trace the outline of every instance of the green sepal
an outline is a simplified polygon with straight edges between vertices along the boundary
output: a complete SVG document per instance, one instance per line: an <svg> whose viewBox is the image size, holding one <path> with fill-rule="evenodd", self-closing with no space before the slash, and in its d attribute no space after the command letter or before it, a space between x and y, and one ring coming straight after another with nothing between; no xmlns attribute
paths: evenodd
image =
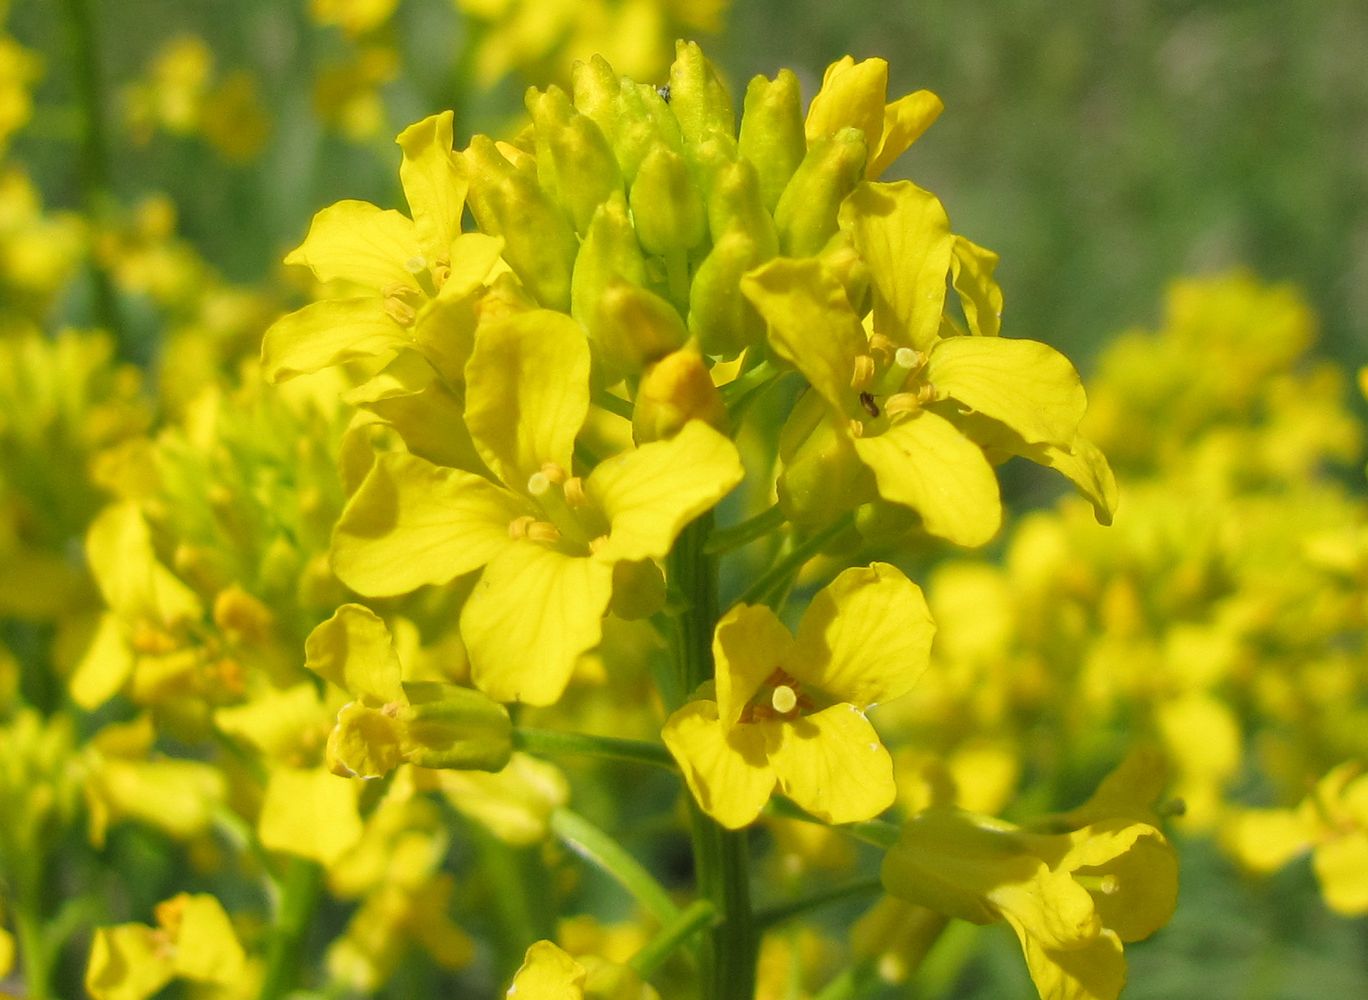
<svg viewBox="0 0 1368 1000"><path fill-rule="evenodd" d="M466 770L498 771L508 764L512 751L512 723L505 708L479 691L440 682L404 682L404 690L410 704L399 710L397 718L405 729L405 760L421 767Z"/></svg>
<svg viewBox="0 0 1368 1000"><path fill-rule="evenodd" d="M797 77L791 70L782 69L772 81L763 76L753 78L747 88L738 143L739 155L749 161L757 171L762 202L767 210L773 211L783 191L807 152L800 88Z"/></svg>
<svg viewBox="0 0 1368 1000"><path fill-rule="evenodd" d="M620 281L614 281L604 288L599 299L591 329L609 385L623 374L639 374L646 366L680 347L688 338L688 332L677 310L667 301L646 289Z"/></svg>
<svg viewBox="0 0 1368 1000"><path fill-rule="evenodd" d="M729 135L735 135L735 119L731 97L711 62L704 55L697 43L681 40L676 43L676 58L669 72L670 106L679 123L681 132L687 143L696 144L710 133L719 132Z"/></svg>
<svg viewBox="0 0 1368 1000"><path fill-rule="evenodd" d="M781 250L785 255L797 257L813 255L820 251L838 228L837 211L842 201L851 193L862 178L866 159L866 148L864 134L858 129L844 128L830 138L814 143L781 195L774 212Z"/></svg>
<svg viewBox="0 0 1368 1000"><path fill-rule="evenodd" d="M702 198L683 157L662 145L656 145L643 159L630 192L630 204L639 242L649 252L663 256L687 251L701 243L705 235L705 212Z"/></svg>
<svg viewBox="0 0 1368 1000"><path fill-rule="evenodd" d="M574 109L565 93L553 85L546 91L528 90L527 105L537 129L537 161L539 177L543 191L557 199L569 214L578 233L584 235L597 208L614 193L623 189L622 179L616 158L606 138L594 122Z"/></svg>
<svg viewBox="0 0 1368 1000"><path fill-rule="evenodd" d="M763 203L756 168L747 160L737 160L720 168L714 176L708 200L708 219L712 241L717 242L729 231L740 230L748 234L757 246L762 262L778 253L778 237L772 217Z"/></svg>
<svg viewBox="0 0 1368 1000"><path fill-rule="evenodd" d="M690 291L688 325L705 355L733 357L746 347L763 341L765 334L764 320L740 290L741 276L771 257L752 235L738 228L723 235L696 269Z"/></svg>

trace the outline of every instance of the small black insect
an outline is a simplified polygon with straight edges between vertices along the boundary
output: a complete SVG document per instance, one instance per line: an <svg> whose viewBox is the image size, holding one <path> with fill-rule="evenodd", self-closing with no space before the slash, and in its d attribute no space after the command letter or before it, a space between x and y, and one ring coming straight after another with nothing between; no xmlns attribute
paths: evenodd
<svg viewBox="0 0 1368 1000"><path fill-rule="evenodd" d="M671 89L669 84L665 84L656 87L657 92L663 101L667 104L670 102L671 96Z"/></svg>
<svg viewBox="0 0 1368 1000"><path fill-rule="evenodd" d="M861 392L859 395L859 400L862 406L870 416L876 418L880 416L880 409L876 403L872 394L868 392Z"/></svg>

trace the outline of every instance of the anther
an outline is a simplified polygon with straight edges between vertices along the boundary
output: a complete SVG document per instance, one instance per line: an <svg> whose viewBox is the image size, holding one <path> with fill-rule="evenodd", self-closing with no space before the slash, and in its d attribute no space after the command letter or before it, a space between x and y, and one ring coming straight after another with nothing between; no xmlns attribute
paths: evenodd
<svg viewBox="0 0 1368 1000"><path fill-rule="evenodd" d="M558 485L562 483L566 480L567 476L566 470L558 464L553 462L544 462L540 469L540 473L545 476L549 483L553 485Z"/></svg>
<svg viewBox="0 0 1368 1000"><path fill-rule="evenodd" d="M938 393L936 388L933 383L928 382L919 387L917 394L917 398L920 403L928 403L938 399Z"/></svg>
<svg viewBox="0 0 1368 1000"><path fill-rule="evenodd" d="M872 384L876 370L876 364L873 357L867 354L856 356L853 373L850 384L853 390L862 391L866 389Z"/></svg>
<svg viewBox="0 0 1368 1000"><path fill-rule="evenodd" d="M591 539L589 543L588 542L591 553L596 553L603 549L609 542L609 536L606 534Z"/></svg>
<svg viewBox="0 0 1368 1000"><path fill-rule="evenodd" d="M528 526L526 536L530 540L540 542L553 543L560 540L561 534L553 523L540 521L535 521Z"/></svg>
<svg viewBox="0 0 1368 1000"><path fill-rule="evenodd" d="M898 349L897 345L889 338L883 334L875 333L869 337L868 346L870 353L878 364L886 365L895 354Z"/></svg>
<svg viewBox="0 0 1368 1000"><path fill-rule="evenodd" d="M849 422L849 429L850 433L853 438L862 438L864 430L864 425L862 421L858 419L851 419Z"/></svg>
<svg viewBox="0 0 1368 1000"><path fill-rule="evenodd" d="M883 411L891 417L915 411L921 407L917 394L906 392L901 392L888 397L883 404Z"/></svg>
<svg viewBox="0 0 1368 1000"><path fill-rule="evenodd" d="M789 714L798 704L798 698L795 691L787 685L780 685L774 689L771 700L772 707L781 715Z"/></svg>
<svg viewBox="0 0 1368 1000"><path fill-rule="evenodd" d="M583 480L577 476L565 480L562 487L567 505L572 508L581 508L588 505L588 499L584 489Z"/></svg>
<svg viewBox="0 0 1368 1000"><path fill-rule="evenodd" d="M535 518L530 515L522 515L510 522L508 526L508 533L510 538L515 540L528 537L528 528L535 522Z"/></svg>

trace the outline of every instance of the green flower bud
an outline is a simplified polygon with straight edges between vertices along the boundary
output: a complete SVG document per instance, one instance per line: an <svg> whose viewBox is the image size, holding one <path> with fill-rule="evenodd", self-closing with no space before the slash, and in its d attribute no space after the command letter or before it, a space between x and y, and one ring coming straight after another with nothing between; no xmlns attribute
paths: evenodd
<svg viewBox="0 0 1368 1000"><path fill-rule="evenodd" d="M589 330L590 339L596 343L602 338L596 320L598 304L604 290L609 284L620 281L633 285L643 285L647 282L645 260L629 215L625 196L620 192L616 192L595 211L576 260L572 282L571 315Z"/></svg>
<svg viewBox="0 0 1368 1000"><path fill-rule="evenodd" d="M789 520L802 524L828 523L837 513L849 510L874 496L874 482L870 470L861 460L845 434L834 426L826 403L810 391L798 403L781 433L780 453L784 463L777 485L780 508Z"/></svg>
<svg viewBox="0 0 1368 1000"><path fill-rule="evenodd" d="M596 124L573 108L565 94L555 86L544 92L529 90L526 103L535 123L539 180L545 192L558 200L569 213L577 232L582 234L587 230L595 211L613 192L622 190L622 178L613 152Z"/></svg>
<svg viewBox="0 0 1368 1000"><path fill-rule="evenodd" d="M611 66L601 55L595 54L586 62L576 62L572 70L572 95L575 108L595 123L610 143L614 141L617 133L620 110L619 106L621 87L618 77Z"/></svg>
<svg viewBox="0 0 1368 1000"><path fill-rule="evenodd" d="M773 219L762 203L758 177L754 166L745 159L726 164L715 174L708 203L709 229L714 242L720 241L728 231L739 230L749 235L760 250L760 261L768 259L778 253L778 240Z"/></svg>
<svg viewBox="0 0 1368 1000"><path fill-rule="evenodd" d="M796 74L783 68L772 82L763 76L753 78L747 89L738 143L738 154L752 163L758 174L762 202L768 210L773 211L784 189L807 152L800 89Z"/></svg>
<svg viewBox="0 0 1368 1000"><path fill-rule="evenodd" d="M605 370L605 380L610 384L626 374L637 374L648 364L676 349L686 341L688 336L684 323L676 309L666 300L643 288L620 281L613 281L602 290L589 332Z"/></svg>
<svg viewBox="0 0 1368 1000"><path fill-rule="evenodd" d="M398 711L398 720L404 728L404 759L420 767L468 770L499 771L508 763L512 752L512 724L505 708L479 691L439 682L405 682L403 686L410 703Z"/></svg>
<svg viewBox="0 0 1368 1000"><path fill-rule="evenodd" d="M679 123L682 135L688 144L696 144L713 132L720 132L730 136L735 135L735 121L731 97L710 61L705 57L697 43L680 40L676 44L676 58L670 69L669 80L671 100L670 105Z"/></svg>
<svg viewBox="0 0 1368 1000"><path fill-rule="evenodd" d="M687 148L685 154L694 174L695 179L706 203L711 200L713 187L719 175L738 160L736 141L733 136L715 131L698 143Z"/></svg>
<svg viewBox="0 0 1368 1000"><path fill-rule="evenodd" d="M761 316L740 291L740 279L743 274L773 256L772 245L762 247L751 233L738 227L726 233L717 241L695 272L690 291L688 322L690 332L698 339L701 349L709 355L732 357L748 346L764 340L765 325Z"/></svg>
<svg viewBox="0 0 1368 1000"><path fill-rule="evenodd" d="M572 268L579 246L576 235L562 212L546 196L531 177L515 169L488 137L476 135L464 155L470 171L470 207L481 230L504 238L503 258L541 305L564 311L569 309Z"/></svg>
<svg viewBox="0 0 1368 1000"><path fill-rule="evenodd" d="M805 256L817 254L837 230L837 209L862 178L866 159L864 134L858 129L844 128L831 137L814 143L781 195L774 213L782 252L789 256Z"/></svg>
<svg viewBox="0 0 1368 1000"><path fill-rule="evenodd" d="M664 256L686 252L703 241L705 234L705 213L703 201L683 158L662 145L656 145L642 162L630 192L630 203L639 241L648 252Z"/></svg>
<svg viewBox="0 0 1368 1000"><path fill-rule="evenodd" d="M619 88L617 128L613 136L613 148L623 175L630 184L634 183L642 161L653 148L660 146L681 155L685 149L677 118L654 87L623 79Z"/></svg>
<svg viewBox="0 0 1368 1000"><path fill-rule="evenodd" d="M704 359L695 346L688 345L663 357L646 372L638 388L633 415L633 432L635 441L640 444L672 437L691 419L702 420L726 434L728 421L725 406Z"/></svg>

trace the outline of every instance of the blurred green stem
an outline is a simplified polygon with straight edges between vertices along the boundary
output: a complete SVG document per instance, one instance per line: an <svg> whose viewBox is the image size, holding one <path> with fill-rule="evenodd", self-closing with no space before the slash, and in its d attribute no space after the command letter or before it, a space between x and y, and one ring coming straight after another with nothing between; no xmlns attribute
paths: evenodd
<svg viewBox="0 0 1368 1000"><path fill-rule="evenodd" d="M666 748L660 744L636 740L542 729L518 727L513 731L513 744L516 749L544 756L553 756L561 754L578 754L642 764L673 770L676 765Z"/></svg>
<svg viewBox="0 0 1368 1000"><path fill-rule="evenodd" d="M31 1000L50 1000L51 961L52 957L43 929L43 922L35 894L26 891L21 893L14 915L22 963L26 996Z"/></svg>
<svg viewBox="0 0 1368 1000"><path fill-rule="evenodd" d="M833 539L853 524L853 514L844 514L826 526L798 542L746 590L739 599L739 603L754 604L762 600L773 591L778 589L792 575L796 575L802 567Z"/></svg>
<svg viewBox="0 0 1368 1000"><path fill-rule="evenodd" d="M92 10L92 0L65 0L66 21L71 44L74 85L80 108L80 136L79 177L84 210L99 232L107 218L112 197L109 147L105 124L105 110L102 92L103 68ZM113 283L97 251L91 254L90 266L95 320L113 336L123 357L134 359L134 350L122 321Z"/></svg>
<svg viewBox="0 0 1368 1000"><path fill-rule="evenodd" d="M598 868L624 888L661 924L669 924L678 919L680 912L665 890L653 876L612 837L572 810L560 808L551 813L550 828L566 846Z"/></svg>
<svg viewBox="0 0 1368 1000"><path fill-rule="evenodd" d="M295 857L290 860L283 882L283 889L268 946L266 970L257 1000L279 1000L296 987L303 956L303 947L321 893L324 871L318 863L301 857Z"/></svg>

